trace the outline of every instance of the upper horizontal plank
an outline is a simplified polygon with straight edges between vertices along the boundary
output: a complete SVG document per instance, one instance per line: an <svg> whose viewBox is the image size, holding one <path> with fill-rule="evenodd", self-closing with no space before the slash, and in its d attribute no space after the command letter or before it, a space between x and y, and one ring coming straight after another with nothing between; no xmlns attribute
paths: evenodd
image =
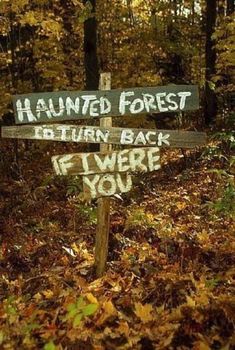
<svg viewBox="0 0 235 350"><path fill-rule="evenodd" d="M123 90L119 89L106 91L73 91L51 92L38 93L19 95L13 96L13 104L16 124L39 123L58 121L72 120L88 118L97 118L111 116L136 115L136 114L155 113L194 110L199 108L199 100L198 87L193 85L170 85L166 86L132 88Z"/></svg>
<svg viewBox="0 0 235 350"><path fill-rule="evenodd" d="M206 144L206 133L201 132L170 130L145 129L123 128L119 128L113 127L107 128L87 126L82 126L59 124L45 125L27 125L2 127L2 138L9 138L28 139L37 140L44 140L70 142L99 143L103 143L140 146L153 146L177 148L192 148L196 146L201 146Z"/></svg>

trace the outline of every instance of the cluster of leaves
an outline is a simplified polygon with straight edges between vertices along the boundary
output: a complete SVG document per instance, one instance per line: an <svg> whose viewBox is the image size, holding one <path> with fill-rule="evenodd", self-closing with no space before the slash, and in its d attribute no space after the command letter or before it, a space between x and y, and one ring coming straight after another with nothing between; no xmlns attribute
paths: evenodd
<svg viewBox="0 0 235 350"><path fill-rule="evenodd" d="M228 9L224 9L224 3L221 7L222 12L218 14L218 17L216 29L212 37L215 41L215 47L217 55L216 64L216 72L212 80L217 93L220 116L222 120L221 121L223 126L231 127L233 128L235 122L234 105L234 72L233 74L234 66L234 52L235 32L234 13L227 13L226 17L224 12L228 12ZM228 0L227 4L230 2Z"/></svg>
<svg viewBox="0 0 235 350"><path fill-rule="evenodd" d="M57 1L37 0L15 0L11 1L3 0L0 5L0 42L1 46L0 59L0 68L2 79L0 90L0 117L8 114L11 110L11 95L17 93L26 93L35 91L78 90L82 89L84 85L83 23L92 16L96 16L98 23L98 54L101 71L112 71L112 87L117 87L158 85L172 83L195 83L203 87L205 82L204 75L205 71L204 52L204 20L203 15L205 8L203 1L139 1L113 1L111 6L109 0L97 1L97 9L95 14L89 1L75 0ZM212 83L231 92L233 83L230 71L232 67L234 32L233 16L227 16L219 21L214 37L217 43L218 58L216 74Z"/></svg>
<svg viewBox="0 0 235 350"><path fill-rule="evenodd" d="M218 194L225 184L225 175L219 176L207 170L216 167L221 171L232 173L232 168L228 168L227 154L223 152L224 157L202 157L193 168L183 170L173 164L179 159L179 152L169 151L163 156L171 162L171 172L162 171L147 177L140 197L134 192L122 200L112 200L109 260L105 276L96 280L94 276L94 249L95 227L87 211L89 207L77 202L76 197L66 195L68 183L61 183L58 178L45 180L43 194L36 188L41 186L40 178L45 179L50 166L39 168L37 179L31 168L48 158L48 154L33 156L30 163L26 158L22 158L22 182L1 177L3 197L0 202L1 224L0 266L1 270L0 295L0 347L4 349L12 348L53 350L72 349L104 350L109 349L130 350L182 348L189 349L232 349L235 345L233 336L235 324L234 313L234 221L231 215L212 211L205 203L218 201Z"/></svg>
<svg viewBox="0 0 235 350"><path fill-rule="evenodd" d="M216 213L220 213L228 215L230 215L233 217L235 217L235 188L234 184L230 183L228 183L222 194L222 197L220 198L214 203L210 206L215 210Z"/></svg>
<svg viewBox="0 0 235 350"><path fill-rule="evenodd" d="M233 60L234 55L235 29L235 25L233 19L233 15L220 18L219 23L213 36L216 41L216 49L218 53L217 59L217 63L216 67L217 69L217 73L212 80L217 84L219 93L222 87L226 91L233 91L234 87L234 82L232 76L230 75L230 71L233 70L234 64L234 58Z"/></svg>
<svg viewBox="0 0 235 350"><path fill-rule="evenodd" d="M81 295L75 303L73 303L69 304L67 308L68 314L67 312L66 319L68 320L72 320L73 327L75 328L80 325L82 320L87 316L93 315L97 310L98 306L97 302L88 304L86 302L82 296Z"/></svg>
<svg viewBox="0 0 235 350"><path fill-rule="evenodd" d="M139 228L143 229L150 228L156 228L157 226L157 224L154 217L150 212L146 212L144 208L130 208L127 217L125 224L125 229L128 230L134 229L135 230Z"/></svg>
<svg viewBox="0 0 235 350"><path fill-rule="evenodd" d="M217 168L209 170L209 172L214 174L219 177L220 180L222 180L222 184L219 190L219 198L212 202L208 205L218 214L222 214L230 216L235 217L235 158L234 154L235 146L235 135L233 130L228 132L220 132L215 134L212 139L213 139L215 143L212 147L208 146L204 154L207 158L214 159L221 159L226 162L225 168Z"/></svg>
<svg viewBox="0 0 235 350"><path fill-rule="evenodd" d="M10 98L13 93L25 93L35 91L61 90L68 89L81 88L83 80L83 69L81 63L83 57L78 53L82 51L82 26L79 22L79 15L84 16L84 5L80 2L72 3L68 1L61 2L59 1L50 2L46 0L35 1L23 0L14 0L10 2L7 0L2 0L0 6L0 16L1 20L0 33L0 42L1 46L0 59L0 67L2 79L0 100L1 104L0 117L11 111Z"/></svg>
<svg viewBox="0 0 235 350"><path fill-rule="evenodd" d="M100 5L102 11L99 11L99 1L97 17L98 15L100 37L99 50L99 55L101 62L102 69L111 71L113 74L113 82L114 86L123 86L123 82L127 86L133 85L137 86L162 84L171 83L180 83L188 81L201 81L203 74L200 68L200 44L197 40L197 36L200 35L200 11L193 11L192 6L189 2L181 2L177 7L173 2L163 1L130 1L126 4L119 1L111 9L108 1L103 1Z"/></svg>

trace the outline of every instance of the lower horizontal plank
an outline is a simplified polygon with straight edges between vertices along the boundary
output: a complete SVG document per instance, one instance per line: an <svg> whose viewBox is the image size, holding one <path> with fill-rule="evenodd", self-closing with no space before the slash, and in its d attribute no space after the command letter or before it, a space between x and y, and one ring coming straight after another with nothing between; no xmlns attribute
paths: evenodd
<svg viewBox="0 0 235 350"><path fill-rule="evenodd" d="M112 196L116 194L122 193L126 193L130 191L132 187L132 179L130 174L126 173L115 173L113 174L109 173L104 174L95 174L87 176L82 176L83 182L83 190L86 196L92 198L107 197Z"/></svg>

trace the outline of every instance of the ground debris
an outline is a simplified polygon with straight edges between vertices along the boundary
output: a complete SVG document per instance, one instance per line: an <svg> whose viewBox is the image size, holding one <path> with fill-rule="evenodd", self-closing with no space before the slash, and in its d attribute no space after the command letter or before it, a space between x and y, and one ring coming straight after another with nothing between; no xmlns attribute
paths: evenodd
<svg viewBox="0 0 235 350"><path fill-rule="evenodd" d="M192 162L189 154L181 158L177 152L170 151L163 156L169 162L158 174L146 175L143 184L140 176L136 181L131 195L126 194L113 200L111 215L110 251L106 275L96 280L94 273L95 201L87 206L77 201L76 196L66 196L66 189L77 186L51 177L48 168L39 169L36 179L25 164L21 182L4 178L1 185L0 212L1 237L0 254L0 345L1 349L45 349L111 350L193 349L197 350L218 349L230 350L235 347L234 329L235 299L235 251L234 222L231 217L214 216L207 206L207 202L214 200L216 189L222 184L206 171L211 166L194 154Z"/></svg>

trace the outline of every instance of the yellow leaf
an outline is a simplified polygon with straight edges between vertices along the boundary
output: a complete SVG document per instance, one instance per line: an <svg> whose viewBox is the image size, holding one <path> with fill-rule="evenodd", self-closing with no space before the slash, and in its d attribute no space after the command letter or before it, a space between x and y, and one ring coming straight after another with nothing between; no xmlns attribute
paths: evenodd
<svg viewBox="0 0 235 350"><path fill-rule="evenodd" d="M4 340L4 335L3 331L0 331L0 344L1 346Z"/></svg>
<svg viewBox="0 0 235 350"><path fill-rule="evenodd" d="M161 314L165 311L165 307L163 303L162 305L156 308L156 312L159 314Z"/></svg>
<svg viewBox="0 0 235 350"><path fill-rule="evenodd" d="M61 31L61 24L55 20L49 19L50 20L45 20L41 22L41 25L46 34L52 33L50 34L57 36L58 38Z"/></svg>
<svg viewBox="0 0 235 350"><path fill-rule="evenodd" d="M153 308L151 304L147 304L143 305L142 304L138 302L139 303L135 303L135 312L136 316L140 318L143 323L146 323L153 320L154 319L151 313L153 310Z"/></svg>
<svg viewBox="0 0 235 350"><path fill-rule="evenodd" d="M34 298L36 302L38 302L42 300L42 295L40 293L36 293L33 298Z"/></svg>
<svg viewBox="0 0 235 350"><path fill-rule="evenodd" d="M102 308L103 312L100 317L97 321L97 325L99 325L99 326L105 323L108 319L112 317L116 317L117 315L117 311L111 300L104 302L104 305L103 303Z"/></svg>
<svg viewBox="0 0 235 350"><path fill-rule="evenodd" d="M16 1L12 1L12 9L14 12L18 12L22 10L29 2L29 0L20 0Z"/></svg>
<svg viewBox="0 0 235 350"><path fill-rule="evenodd" d="M211 349L209 345L206 343L201 341L197 341L199 342L194 343L194 345L193 349L196 350L209 350Z"/></svg>
<svg viewBox="0 0 235 350"><path fill-rule="evenodd" d="M49 289L42 292L42 293L45 297L47 299L51 299L54 295L54 293Z"/></svg>
<svg viewBox="0 0 235 350"><path fill-rule="evenodd" d="M80 251L76 244L77 243L73 243L71 246L71 247L75 253L76 251L77 255Z"/></svg>
<svg viewBox="0 0 235 350"><path fill-rule="evenodd" d="M178 210L182 210L186 208L187 206L188 205L184 202L180 202L176 203L176 205Z"/></svg>
<svg viewBox="0 0 235 350"><path fill-rule="evenodd" d="M189 296L186 296L186 298L188 306L192 307L193 308L194 308L196 304L194 300Z"/></svg>
<svg viewBox="0 0 235 350"><path fill-rule="evenodd" d="M37 17L37 13L33 11L29 11L23 14L25 15L22 16L20 21L22 25L25 25L26 24L30 26L34 26L39 24L39 19Z"/></svg>
<svg viewBox="0 0 235 350"><path fill-rule="evenodd" d="M95 296L94 297L92 293L86 293L85 296L88 301L93 304L99 304L97 298Z"/></svg>
<svg viewBox="0 0 235 350"><path fill-rule="evenodd" d="M200 243L205 244L209 243L210 239L209 238L208 232L205 230L201 230L203 231L199 233L198 232L197 237Z"/></svg>

